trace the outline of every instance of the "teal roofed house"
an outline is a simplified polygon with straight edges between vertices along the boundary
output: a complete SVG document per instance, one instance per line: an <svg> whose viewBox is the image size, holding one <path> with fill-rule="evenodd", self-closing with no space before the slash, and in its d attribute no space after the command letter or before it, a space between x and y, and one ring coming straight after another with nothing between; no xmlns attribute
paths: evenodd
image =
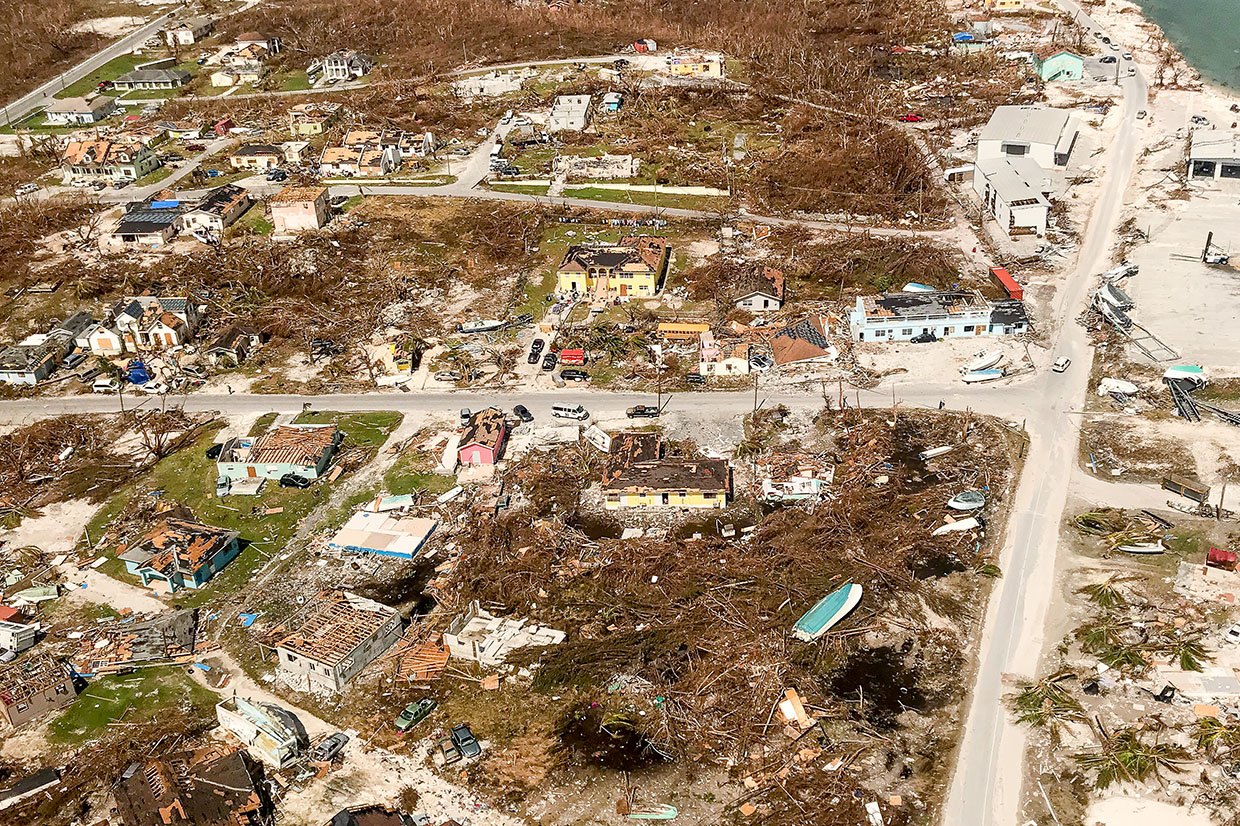
<svg viewBox="0 0 1240 826"><path fill-rule="evenodd" d="M1084 74L1084 62L1081 56L1066 50L1051 47L1043 49L1039 49L1033 53L1033 67L1035 72L1043 82L1081 80Z"/></svg>
<svg viewBox="0 0 1240 826"><path fill-rule="evenodd" d="M159 519L140 539L118 556L125 562L127 571L141 578L143 585L160 592L174 593L184 588L199 589L238 555L241 546L237 532L200 524L180 518L166 517Z"/></svg>

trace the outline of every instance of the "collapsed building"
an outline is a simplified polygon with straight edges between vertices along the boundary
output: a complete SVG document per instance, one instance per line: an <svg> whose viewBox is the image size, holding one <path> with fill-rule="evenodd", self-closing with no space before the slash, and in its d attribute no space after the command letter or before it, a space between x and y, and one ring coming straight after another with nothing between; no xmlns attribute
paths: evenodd
<svg viewBox="0 0 1240 826"><path fill-rule="evenodd" d="M76 698L72 675L66 665L46 655L33 655L0 671L0 712L8 723L15 728L38 719L53 711L73 702Z"/></svg>
<svg viewBox="0 0 1240 826"><path fill-rule="evenodd" d="M116 808L123 826L265 826L274 820L275 807L265 782L262 765L251 759L242 751L220 746L177 753L144 763L135 762L128 766L115 787Z"/></svg>
<svg viewBox="0 0 1240 826"><path fill-rule="evenodd" d="M396 609L347 591L335 590L320 593L311 601L305 613L298 620L295 632L279 628L273 631L277 638L274 646L279 662L278 675L293 689L334 693L340 691L362 670L400 638L403 632L403 619Z"/></svg>
<svg viewBox="0 0 1240 826"><path fill-rule="evenodd" d="M662 458L662 435L657 433L620 433L613 437L607 461L603 469L602 480L606 508L611 510L638 507L725 508L731 489L731 471L725 459Z"/></svg>
<svg viewBox="0 0 1240 826"><path fill-rule="evenodd" d="M69 658L75 672L85 677L125 672L143 666L188 663L208 646L199 646L197 638L198 620L197 609L186 609L140 622L115 622L80 638L78 652Z"/></svg>
<svg viewBox="0 0 1240 826"><path fill-rule="evenodd" d="M509 652L521 647L557 645L565 639L565 632L529 623L524 619L499 618L480 608L476 601L471 603L467 611L453 619L443 638L451 656L476 661L483 665L494 666L503 663Z"/></svg>

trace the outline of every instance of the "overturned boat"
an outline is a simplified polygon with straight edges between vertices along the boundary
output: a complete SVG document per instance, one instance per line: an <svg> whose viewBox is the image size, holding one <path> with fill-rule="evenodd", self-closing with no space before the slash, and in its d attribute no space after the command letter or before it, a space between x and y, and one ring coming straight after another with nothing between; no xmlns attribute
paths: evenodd
<svg viewBox="0 0 1240 826"><path fill-rule="evenodd" d="M457 327L457 332L464 334L474 334L494 331L500 329L505 326L505 322L495 319L482 319L474 321L461 323Z"/></svg>
<svg viewBox="0 0 1240 826"><path fill-rule="evenodd" d="M975 490L966 490L953 497L948 501L947 506L953 510L964 511L975 510L981 508L985 505L985 497L982 492Z"/></svg>
<svg viewBox="0 0 1240 826"><path fill-rule="evenodd" d="M939 536L954 532L961 532L976 529L981 527L981 522L976 518L970 517L963 519L949 522L932 531L932 536Z"/></svg>
<svg viewBox="0 0 1240 826"><path fill-rule="evenodd" d="M1002 378L1005 372L1001 369L984 369L967 372L963 375L962 380L966 383L980 383L992 381Z"/></svg>
<svg viewBox="0 0 1240 826"><path fill-rule="evenodd" d="M863 591L862 586L850 583L829 594L818 602L795 623L792 634L796 638L806 642L812 642L823 635L852 611L860 602Z"/></svg>

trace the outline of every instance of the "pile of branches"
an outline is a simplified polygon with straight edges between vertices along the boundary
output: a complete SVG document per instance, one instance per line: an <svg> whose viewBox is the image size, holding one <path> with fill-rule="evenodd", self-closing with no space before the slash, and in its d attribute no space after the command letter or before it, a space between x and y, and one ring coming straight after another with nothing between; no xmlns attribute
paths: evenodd
<svg viewBox="0 0 1240 826"><path fill-rule="evenodd" d="M1151 521L1127 516L1124 510L1113 508L1102 508L1078 514L1075 521L1078 531L1083 534L1100 537L1110 551L1126 546L1141 545L1156 543L1162 538Z"/></svg>

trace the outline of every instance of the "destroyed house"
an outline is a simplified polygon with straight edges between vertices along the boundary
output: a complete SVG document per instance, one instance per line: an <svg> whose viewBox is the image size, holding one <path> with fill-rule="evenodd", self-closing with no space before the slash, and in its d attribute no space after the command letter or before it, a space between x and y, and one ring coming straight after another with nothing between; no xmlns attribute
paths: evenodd
<svg viewBox="0 0 1240 826"><path fill-rule="evenodd" d="M105 178L111 180L135 180L162 166L158 156L140 142L128 141L97 140L73 141L67 144L61 156L61 169L66 183L76 178Z"/></svg>
<svg viewBox="0 0 1240 826"><path fill-rule="evenodd" d="M978 295L967 291L954 290L886 294L878 297L872 296L859 297L850 315L852 337L858 341L907 341L922 335L931 334L938 338L1022 333L1028 329L1028 320L1024 313L1022 301L987 302Z"/></svg>
<svg viewBox="0 0 1240 826"><path fill-rule="evenodd" d="M774 362L780 366L801 362L834 361L838 356L838 351L829 342L828 335L829 327L827 319L820 316L811 316L783 327L774 334L770 341Z"/></svg>
<svg viewBox="0 0 1240 826"><path fill-rule="evenodd" d="M221 727L239 739L250 755L277 769L285 767L305 751L309 744L307 735L299 720L292 713L273 704L247 700L233 695L216 704L217 719Z"/></svg>
<svg viewBox="0 0 1240 826"><path fill-rule="evenodd" d="M12 727L18 727L35 720L74 701L76 694L70 669L64 664L46 655L35 654L0 670L0 712Z"/></svg>
<svg viewBox="0 0 1240 826"><path fill-rule="evenodd" d="M519 620L497 617L480 608L476 601L470 604L468 611L454 618L444 635L444 642L452 656L476 661L486 666L496 666L504 662L510 651L527 646L546 646L559 644L565 637L564 632Z"/></svg>
<svg viewBox="0 0 1240 826"><path fill-rule="evenodd" d="M70 658L76 674L87 677L105 674L127 672L141 666L157 665L186 662L193 657L197 644L197 610L187 609L139 622L116 622L81 638L79 652Z"/></svg>
<svg viewBox="0 0 1240 826"><path fill-rule="evenodd" d="M235 184L227 184L213 189L191 210L185 213L182 219L182 223L185 229L192 231L196 230L214 233L218 236L250 208L253 203L248 190Z"/></svg>
<svg viewBox="0 0 1240 826"><path fill-rule="evenodd" d="M73 349L74 341L72 335L54 332L46 335L37 334L15 344L0 348L0 383L34 385L46 378L59 366L63 358Z"/></svg>
<svg viewBox="0 0 1240 826"><path fill-rule="evenodd" d="M661 436L650 433L622 433L614 437L602 477L606 508L610 510L639 507L722 508L726 506L731 486L731 471L725 459L661 458Z"/></svg>
<svg viewBox="0 0 1240 826"><path fill-rule="evenodd" d="M777 310L781 308L784 300L784 289L785 277L782 271L763 265L756 265L743 273L735 285L734 303L737 308L755 311Z"/></svg>
<svg viewBox="0 0 1240 826"><path fill-rule="evenodd" d="M321 593L312 600L294 632L280 633L274 646L285 682L296 688L304 687L311 691L339 692L355 676L401 637L403 630L402 618L398 610L346 591L336 590Z"/></svg>
<svg viewBox="0 0 1240 826"><path fill-rule="evenodd" d="M477 412L472 415L462 434L458 451L459 460L462 465L494 465L500 457L507 434L507 425L503 411L497 408L491 407Z"/></svg>
<svg viewBox="0 0 1240 826"><path fill-rule="evenodd" d="M658 292L671 249L664 239L651 236L625 237L617 244L587 245L573 245L569 247L557 270L558 293L588 295L598 298L627 298L653 296Z"/></svg>
<svg viewBox="0 0 1240 826"><path fill-rule="evenodd" d="M325 472L341 443L343 435L335 425L290 424L276 427L259 437L235 437L225 442L217 462L218 474L233 480L248 478L278 479L290 473L309 479L316 479Z"/></svg>
<svg viewBox="0 0 1240 826"><path fill-rule="evenodd" d="M186 343L191 339L199 321L198 308L192 296L161 296L143 295L129 297L115 303L110 309L108 323L97 327L90 335L91 351L99 355L110 355L128 350L171 348Z"/></svg>
<svg viewBox="0 0 1240 826"><path fill-rule="evenodd" d="M128 766L115 786L116 808L123 826L266 826L272 822L275 810L264 776L262 765L248 758L244 752L211 745L197 750L177 753L144 763L133 763Z"/></svg>
<svg viewBox="0 0 1240 826"><path fill-rule="evenodd" d="M118 556L125 562L128 572L140 577L143 585L159 591L174 593L184 588L199 589L237 556L241 546L238 533L177 518L163 517L135 543Z"/></svg>

